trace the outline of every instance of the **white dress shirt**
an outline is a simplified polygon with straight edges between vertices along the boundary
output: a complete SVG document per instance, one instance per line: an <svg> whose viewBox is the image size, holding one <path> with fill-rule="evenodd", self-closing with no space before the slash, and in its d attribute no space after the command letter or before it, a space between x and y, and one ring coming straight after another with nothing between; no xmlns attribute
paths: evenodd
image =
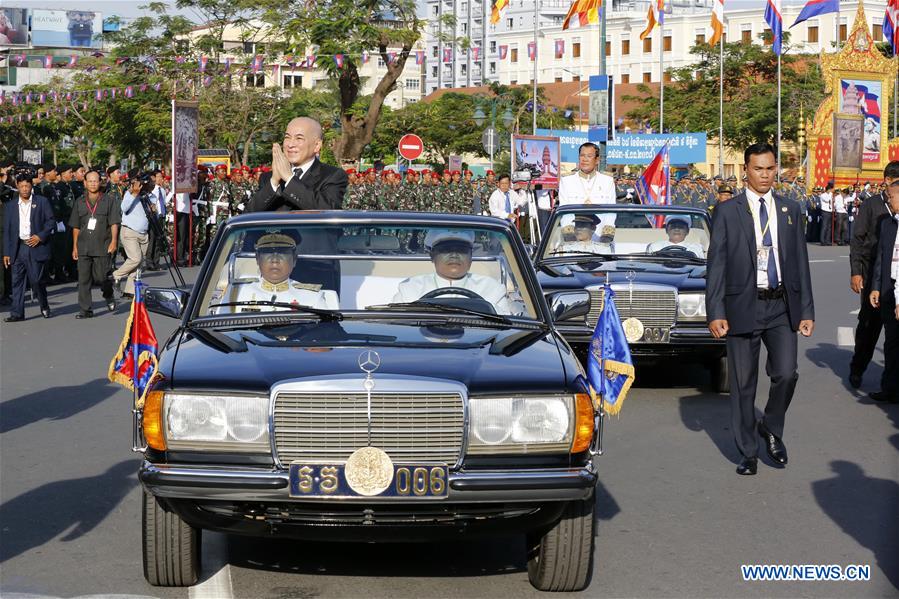
<svg viewBox="0 0 899 599"><path fill-rule="evenodd" d="M469 273L460 279L456 280L445 279L434 273L414 276L404 280L399 284L397 293L393 299L394 303L407 303L419 300L424 295L436 289L448 287L457 287L473 291L482 297L493 305L497 314L507 315L512 314L512 306L507 295L506 289L496 280L491 277ZM447 297L453 297L448 292Z"/></svg>
<svg viewBox="0 0 899 599"><path fill-rule="evenodd" d="M839 214L847 214L847 199L841 194L837 194L834 198L833 205L834 203L834 211Z"/></svg>
<svg viewBox="0 0 899 599"><path fill-rule="evenodd" d="M175 206L178 213L186 214L190 212L191 208L190 194L185 192L180 192L175 195Z"/></svg>
<svg viewBox="0 0 899 599"><path fill-rule="evenodd" d="M828 192L823 192L819 197L819 204L822 211L827 212L832 212L833 208L833 198L832 194Z"/></svg>
<svg viewBox="0 0 899 599"><path fill-rule="evenodd" d="M593 171L590 177L583 177L579 172L561 178L557 203L558 205L583 204L616 204L616 193L614 179L610 176Z"/></svg>
<svg viewBox="0 0 899 599"><path fill-rule="evenodd" d="M506 194L497 188L491 195L488 201L488 206L490 215L503 219L507 219L510 214L506 209ZM522 207L526 205L528 200L526 196L522 195L518 191L510 189L508 192L509 196L509 203L513 212L516 207Z"/></svg>
<svg viewBox="0 0 899 599"><path fill-rule="evenodd" d="M760 197L764 197L768 218L768 224L773 246L769 253L769 260L774 259L776 264L779 282L783 283L783 272L779 261L778 242L778 231L777 212L778 208L775 204L770 189L764 196L760 196L747 186L746 194L753 220L757 248L761 248L763 244L763 235L760 223L759 213L761 206ZM767 271L757 270L757 288L764 289L769 288Z"/></svg>
<svg viewBox="0 0 899 599"><path fill-rule="evenodd" d="M165 210L165 200L166 194L165 190L161 187L157 185L154 188L151 193L153 197L157 204L157 215L162 215Z"/></svg>
<svg viewBox="0 0 899 599"><path fill-rule="evenodd" d="M33 192L28 201L23 201L20 196L18 203L19 217L19 240L26 240L30 239L32 235L30 219L31 211L33 208Z"/></svg>

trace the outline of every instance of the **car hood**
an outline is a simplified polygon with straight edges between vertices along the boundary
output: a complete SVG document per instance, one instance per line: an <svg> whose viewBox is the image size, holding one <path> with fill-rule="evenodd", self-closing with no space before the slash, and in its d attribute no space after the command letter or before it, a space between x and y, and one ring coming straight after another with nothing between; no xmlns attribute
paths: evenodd
<svg viewBox="0 0 899 599"><path fill-rule="evenodd" d="M473 393L556 392L566 389L566 379L578 376L570 363L567 369L557 344L561 341L553 331L485 328L455 325L410 326L387 322L345 320L341 322L299 322L284 326L237 330L187 329L183 331L174 360L168 361L173 389L195 388L266 392L276 383L289 379L357 374L364 378L358 359L364 350L378 351L381 363L374 376L402 375L431 377L462 382Z"/></svg>
<svg viewBox="0 0 899 599"><path fill-rule="evenodd" d="M570 289L582 289L588 286L601 285L608 279L610 283L627 284L632 280L635 284L642 283L653 283L673 286L682 291L703 291L706 286L706 265L686 263L675 259L663 261L631 260L594 261L586 261L567 263L557 263L544 267L538 265L537 269L539 282L545 290Z"/></svg>

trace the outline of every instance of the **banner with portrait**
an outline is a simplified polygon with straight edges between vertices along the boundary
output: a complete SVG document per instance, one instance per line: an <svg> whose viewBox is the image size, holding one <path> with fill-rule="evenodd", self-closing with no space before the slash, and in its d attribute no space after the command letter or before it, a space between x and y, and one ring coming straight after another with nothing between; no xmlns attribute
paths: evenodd
<svg viewBox="0 0 899 599"><path fill-rule="evenodd" d="M26 46L28 43L28 9L24 8L8 7L2 7L0 10L0 46Z"/></svg>
<svg viewBox="0 0 899 599"><path fill-rule="evenodd" d="M863 144L862 159L864 163L881 163L881 144L882 82L869 80L846 78L840 78L840 85L839 104L837 112L843 115L860 115L863 119Z"/></svg>
<svg viewBox="0 0 899 599"><path fill-rule="evenodd" d="M863 161L863 143L865 118L860 114L834 114L833 121L833 169L842 169L861 170Z"/></svg>
<svg viewBox="0 0 899 599"><path fill-rule="evenodd" d="M71 47L100 48L102 44L98 36L103 32L103 22L102 13L89 10L55 10L33 9L31 17L31 24L32 46L37 47Z"/></svg>
<svg viewBox="0 0 899 599"><path fill-rule="evenodd" d="M542 189L558 189L560 176L560 141L559 137L519 135L512 135L512 142L513 149L511 167L512 171L518 171L528 168L537 176L531 179L534 185L542 185Z"/></svg>
<svg viewBox="0 0 899 599"><path fill-rule="evenodd" d="M172 168L173 190L177 193L195 193L197 189L198 139L198 123L199 117L198 102L172 100Z"/></svg>

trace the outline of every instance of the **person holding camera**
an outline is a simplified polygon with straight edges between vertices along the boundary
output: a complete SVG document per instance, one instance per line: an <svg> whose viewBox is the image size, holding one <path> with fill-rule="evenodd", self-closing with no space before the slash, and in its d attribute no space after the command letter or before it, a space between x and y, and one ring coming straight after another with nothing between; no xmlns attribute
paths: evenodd
<svg viewBox="0 0 899 599"><path fill-rule="evenodd" d="M557 205L582 204L616 204L616 191L614 179L610 176L598 172L599 158L599 149L596 144L588 142L581 145L579 149L578 172L561 178L559 188Z"/></svg>
<svg viewBox="0 0 899 599"><path fill-rule="evenodd" d="M153 184L146 177L142 178L137 172L133 171L129 175L129 188L125 191L121 205L121 225L120 242L125 252L127 257L122 266L113 272L113 279L116 287L121 288L121 281L127 276L127 281L124 291L124 296L132 296L134 292L134 285L135 273L147 254L149 246L149 218L156 216L151 213L148 196L141 191L145 178L148 186Z"/></svg>

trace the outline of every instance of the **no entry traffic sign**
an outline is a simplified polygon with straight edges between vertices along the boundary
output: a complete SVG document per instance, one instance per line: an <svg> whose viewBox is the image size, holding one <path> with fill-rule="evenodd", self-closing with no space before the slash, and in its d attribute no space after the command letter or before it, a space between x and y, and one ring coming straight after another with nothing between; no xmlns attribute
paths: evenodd
<svg viewBox="0 0 899 599"><path fill-rule="evenodd" d="M423 142L420 137L414 134L405 134L400 140L398 146L398 150L401 157L410 161L415 160L420 157L423 152Z"/></svg>

